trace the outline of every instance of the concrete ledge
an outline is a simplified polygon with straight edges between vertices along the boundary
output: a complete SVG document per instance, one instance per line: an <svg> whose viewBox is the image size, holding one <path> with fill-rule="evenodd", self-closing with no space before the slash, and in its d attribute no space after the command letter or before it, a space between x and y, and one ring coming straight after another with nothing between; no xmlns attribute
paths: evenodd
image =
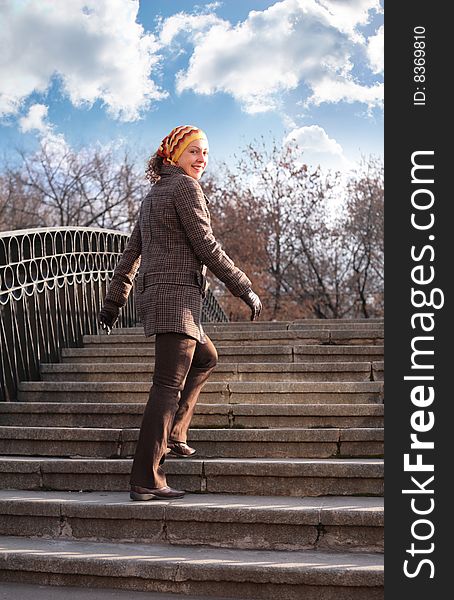
<svg viewBox="0 0 454 600"><path fill-rule="evenodd" d="M213 427L220 428L321 427L383 427L384 404L378 404L215 404L206 404L199 402L196 406L196 411L191 423L191 428L202 428ZM12 402L0 404L0 426L50 427L140 428L145 403L101 403Z"/></svg>
<svg viewBox="0 0 454 600"><path fill-rule="evenodd" d="M258 343L265 344L293 343L297 340L304 340L304 344L312 344L345 343L349 339L351 344L364 343L374 343L383 342L383 327L360 329L350 329L346 326L342 329L334 328L330 329L320 328L297 328L285 330L252 330L248 331L227 329L221 332L212 332L209 336L215 344L222 345L226 344L249 345ZM153 340L142 335L129 334L110 336L101 334L97 335L83 335L83 346L95 345L100 346L121 344L138 346L151 344Z"/></svg>
<svg viewBox="0 0 454 600"><path fill-rule="evenodd" d="M73 363L80 362L84 363L91 362L144 362L149 363L153 361L155 354L154 345L142 345L142 347L123 347L120 343L112 347L91 346L83 348L72 348L62 349L62 363L69 362ZM225 361L230 362L281 362L292 363L292 345L279 345L241 346L229 345L218 347L219 362Z"/></svg>
<svg viewBox="0 0 454 600"><path fill-rule="evenodd" d="M284 344L270 345L257 344L253 346L221 345L217 346L219 362L255 362L262 363L269 362L274 363L281 362L290 363L294 362L365 361L382 360L384 351L383 345L330 345ZM113 346L100 347L95 345L83 348L72 348L62 349L62 363L112 363L139 362L150 363L154 360L155 352L154 345L143 345L139 347L125 347L120 344Z"/></svg>
<svg viewBox="0 0 454 600"><path fill-rule="evenodd" d="M384 323L379 321L371 322L368 320L354 322L346 320L303 320L301 321L294 321L286 328L289 330L303 330L320 329L333 331L338 329L353 331L364 331L382 329Z"/></svg>
<svg viewBox="0 0 454 600"><path fill-rule="evenodd" d="M373 379L377 381L381 381L384 380L384 362L382 361L373 361L372 364L372 369Z"/></svg>
<svg viewBox="0 0 454 600"><path fill-rule="evenodd" d="M248 403L329 403L383 403L383 382L267 382L265 386L262 382L233 382L225 383L208 381L202 391L200 398L203 403L243 404ZM19 382L18 387L18 401L55 402L146 402L151 387L150 383L102 382L67 382L64 386L59 382Z"/></svg>
<svg viewBox="0 0 454 600"><path fill-rule="evenodd" d="M379 360L383 357L384 351L384 346L379 344L375 345L326 345L320 346L298 345L294 344L293 349L295 362L324 362L331 361L336 362L355 361L365 361L369 362Z"/></svg>
<svg viewBox="0 0 454 600"><path fill-rule="evenodd" d="M243 321L223 323L203 323L204 330L208 333L230 331L261 331L316 328L317 329L331 329L336 328L347 329L359 329L376 328L384 325L384 320L379 318L373 319L304 319L289 321ZM143 326L125 328L114 328L112 335L126 335L130 334L143 335Z"/></svg>
<svg viewBox="0 0 454 600"><path fill-rule="evenodd" d="M227 458L223 459L168 459L164 465L170 485L190 492L239 494L243 495L284 496L298 497L302 496L357 495L383 496L383 459L342 458L338 459L239 459ZM129 489L129 476L132 463L131 459L95 459L91 458L75 459L22 457L4 456L0 462L0 487L4 489L17 489L32 490L39 489L75 491L124 491Z"/></svg>
<svg viewBox="0 0 454 600"><path fill-rule="evenodd" d="M372 362L336 362L290 363L234 363L220 362L210 376L210 381L226 382L235 381L258 381L263 382L274 381L369 381L372 376ZM70 381L89 382L146 382L151 383L155 367L150 364L128 362L121 364L95 363L74 363L40 364L40 372L42 381L56 381L65 382ZM377 370L380 364L383 372L383 363L374 363Z"/></svg>
<svg viewBox="0 0 454 600"><path fill-rule="evenodd" d="M71 456L112 458L121 456L122 442L122 429L101 429L53 427L8 427L0 427L0 454L12 455Z"/></svg>
<svg viewBox="0 0 454 600"><path fill-rule="evenodd" d="M383 498L296 498L213 495L188 495L177 501L131 502L127 493L108 493L34 492L0 491L0 535L30 536L142 543L158 543L217 546L226 548L290 550L329 548L335 550L370 552L383 552Z"/></svg>
<svg viewBox="0 0 454 600"><path fill-rule="evenodd" d="M20 382L19 401L0 409L0 493L0 581L112 589L196 597L253 600L383 600L383 459L383 351L383 324L381 320L294 321L223 324L208 324L206 330L218 348L219 362L199 401L188 440L198 451L192 459L167 458L164 467L169 485L187 490L186 497L175 501L130 502L129 481L139 424L153 379L154 338L144 338L142 327L85 337L87 348L63 350L63 363L41 365L41 382Z"/></svg>
<svg viewBox="0 0 454 600"><path fill-rule="evenodd" d="M291 331L287 330L253 331L233 331L229 329L221 333L215 332L208 336L216 344L226 344L230 345L235 344L239 345L257 343L266 344L279 344L283 342L287 342L291 343L295 340L302 339L306 343L312 343L316 344L329 342L330 331L322 329L300 330L295 330ZM147 345L153 342L153 338L148 338L143 335L128 335L108 336L105 334L97 335L83 335L83 342L84 346L97 345L102 346L107 344L112 345L120 344L123 345L133 344L136 346Z"/></svg>
<svg viewBox="0 0 454 600"><path fill-rule="evenodd" d="M256 382L232 382L228 384L229 402L242 404L249 403L308 403L312 404L317 403L331 404L340 403L383 403L383 386L381 382L355 382L351 383L343 382L268 382L265 387Z"/></svg>
<svg viewBox="0 0 454 600"><path fill-rule="evenodd" d="M349 344L353 345L368 344L383 344L384 333L382 328L378 328L374 329L369 329L356 331L336 329L330 330L329 344Z"/></svg>
<svg viewBox="0 0 454 600"><path fill-rule="evenodd" d="M182 600L181 595L162 593L131 591L127 590L90 588L82 587L66 586L62 589L59 585L25 584L13 582L7 583L3 582L0 591L0 600L62 600L63 597L66 600ZM212 600L205 596L189 596L185 595L183 600ZM233 600L223 597L216 600Z"/></svg>
<svg viewBox="0 0 454 600"><path fill-rule="evenodd" d="M364 428L343 430L331 428L267 428L253 429L194 429L189 432L189 441L197 448L197 456L201 458L302 458L306 457L321 458L348 456L381 456L383 452L383 428L368 429ZM134 456L139 430L135 429L66 428L58 427L8 427L0 427L0 453L8 455L31 455L63 457L68 456L116 458Z"/></svg>
<svg viewBox="0 0 454 600"><path fill-rule="evenodd" d="M123 545L104 543L51 540L27 540L23 538L5 537L0 552L0 578L9 580L33 574L36 583L43 582L43 578L71 586L83 578L88 586L97 579L98 585L137 589L143 591L159 591L189 593L208 593L214 596L228 595L233 597L270 599L277 596L285 600L308 599L340 600L369 598L376 600L383 598L383 556L378 554L329 553L305 551L292 553L291 563L286 552L195 548L182 546L177 548L159 545Z"/></svg>

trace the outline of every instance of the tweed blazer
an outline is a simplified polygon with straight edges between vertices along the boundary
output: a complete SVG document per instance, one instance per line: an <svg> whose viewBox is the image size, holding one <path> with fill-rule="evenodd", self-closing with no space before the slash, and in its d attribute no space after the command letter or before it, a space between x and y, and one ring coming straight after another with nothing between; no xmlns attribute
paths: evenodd
<svg viewBox="0 0 454 600"><path fill-rule="evenodd" d="M150 191L142 201L138 218L126 247L115 269L106 297L122 306L126 303L129 294L134 284L137 311L147 337L156 333L171 332L185 333L203 343L205 336L201 323L202 304L206 289L204 273L208 267L215 276L222 281L234 296L241 296L251 285L251 281L235 264L222 248L213 234L208 206L209 201L204 194L198 181L187 175L181 167L163 165L160 180L152 186Z"/></svg>

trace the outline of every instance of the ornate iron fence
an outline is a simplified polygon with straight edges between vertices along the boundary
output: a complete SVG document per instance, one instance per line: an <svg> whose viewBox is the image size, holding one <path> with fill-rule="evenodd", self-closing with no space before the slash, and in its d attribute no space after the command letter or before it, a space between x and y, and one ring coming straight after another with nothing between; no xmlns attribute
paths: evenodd
<svg viewBox="0 0 454 600"><path fill-rule="evenodd" d="M40 362L60 362L62 348L82 346L83 336L87 334L98 334L101 330L96 319L116 264L126 245L130 235L121 232L97 228L77 227L72 228L50 227L0 233L0 401L16 400L18 382L24 380L40 380ZM209 289L201 312L203 321L228 321L227 316ZM115 327L128 327L137 325L137 318L133 288Z"/></svg>

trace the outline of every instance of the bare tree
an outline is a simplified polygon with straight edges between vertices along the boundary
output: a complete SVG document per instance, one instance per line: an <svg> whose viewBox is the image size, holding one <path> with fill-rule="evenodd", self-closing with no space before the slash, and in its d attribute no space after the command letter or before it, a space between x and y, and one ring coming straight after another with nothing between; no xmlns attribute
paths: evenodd
<svg viewBox="0 0 454 600"><path fill-rule="evenodd" d="M15 217L12 224L15 229L19 222L26 220L29 226L98 226L129 230L131 228L147 185L144 177L126 153L120 160L115 156L112 150L84 150L78 153L67 147L56 149L43 143L37 152L31 154L20 150L21 167L4 166L3 173L4 187L8 192L2 192L2 197L6 197L6 204L14 206ZM35 217L30 223L30 216Z"/></svg>
<svg viewBox="0 0 454 600"><path fill-rule="evenodd" d="M260 260L253 273L258 281L257 289L263 298L266 318L276 319L291 311L296 312L295 300L292 296L287 273L299 255L294 242L294 224L297 207L296 199L311 183L312 175L308 170L306 165L297 160L297 148L289 146L281 146L274 139L270 149L263 138L247 145L238 160L235 170L228 173L227 182L232 195L232 201L235 206L242 205L240 226L235 237L242 241L239 250L245 246L245 241L249 239L254 242L249 251ZM244 255L240 254L243 265Z"/></svg>
<svg viewBox="0 0 454 600"><path fill-rule="evenodd" d="M43 210L41 199L38 195L25 188L17 171L6 169L0 177L0 231L22 229L46 225L45 210Z"/></svg>
<svg viewBox="0 0 454 600"><path fill-rule="evenodd" d="M312 317L337 318L348 316L373 316L382 314L382 266L383 251L382 242L383 220L382 202L383 192L380 165L372 159L353 176L346 187L342 185L338 173L322 172L320 168L310 171L303 162L298 147L283 147L274 142L270 151L263 140L247 145L234 170L224 165L216 171L223 175L203 181L207 192L215 201L211 207L214 229L230 253L251 275L264 304L264 319ZM231 319L244 316L227 296L225 300ZM347 197L337 215L332 207L340 194Z"/></svg>
<svg viewBox="0 0 454 600"><path fill-rule="evenodd" d="M371 317L383 315L383 164L376 158L365 159L346 187L341 185L338 174L307 168L296 145L283 146L274 140L270 146L262 138L246 146L233 168L222 164L204 176L202 186L209 199L213 230L227 253L250 275L255 291L263 298L263 319L289 319L309 317L334 318L349 316ZM97 226L130 231L148 185L136 163L126 154L119 159L111 150L83 150L78 153L64 146L58 150L42 145L36 153L20 153L21 165L0 167L0 228L4 230L41 226ZM246 319L249 313L247 307L231 295L217 278L210 277L212 288L222 303L231 320ZM340 195L347 196L338 215L333 212L333 201Z"/></svg>
<svg viewBox="0 0 454 600"><path fill-rule="evenodd" d="M339 189L335 182L328 181L330 176L317 178L318 195L324 199L313 213L302 220L298 225L296 235L301 252L294 266L293 271L301 283L300 292L305 288L302 298L311 302L315 316L322 318L341 318L346 316L363 317L379 316L383 314L383 167L377 159L372 158L362 163L360 170L351 177L346 187L346 199L338 216L329 213L330 196Z"/></svg>
<svg viewBox="0 0 454 600"><path fill-rule="evenodd" d="M348 188L349 192L346 209L347 215L345 226L352 259L353 281L356 294L357 308L355 312L360 313L365 317L383 314L384 256L384 171L382 161L371 156L367 162L364 158L356 178L350 181Z"/></svg>
<svg viewBox="0 0 454 600"><path fill-rule="evenodd" d="M337 176L330 173L323 175L319 168L313 172L310 182L298 199L298 210L296 211L293 229L295 246L298 250L297 257L290 269L289 278L294 292L304 304L311 315L320 318L339 318L345 316L351 308L351 300L347 291L351 267L351 260L344 242L342 228L332 209L332 196L337 190Z"/></svg>
<svg viewBox="0 0 454 600"><path fill-rule="evenodd" d="M216 166L217 178L207 173L204 177L202 186L210 202L209 206L213 230L218 240L227 253L254 280L254 288L263 298L264 294L264 270L263 266L266 262L266 241L262 231L262 221L257 199L248 192L240 187L236 174L229 170L226 164ZM248 309L228 292L223 284L214 277L210 277L211 287L221 302L230 319L235 320L246 318L248 314Z"/></svg>

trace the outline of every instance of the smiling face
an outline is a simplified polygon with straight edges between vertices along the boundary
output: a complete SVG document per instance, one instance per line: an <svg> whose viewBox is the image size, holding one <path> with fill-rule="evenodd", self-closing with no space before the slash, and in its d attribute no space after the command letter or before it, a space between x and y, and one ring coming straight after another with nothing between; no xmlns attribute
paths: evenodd
<svg viewBox="0 0 454 600"><path fill-rule="evenodd" d="M186 174L197 180L201 177L208 163L208 141L205 139L200 139L191 142L183 152L176 163L179 166L183 168Z"/></svg>

